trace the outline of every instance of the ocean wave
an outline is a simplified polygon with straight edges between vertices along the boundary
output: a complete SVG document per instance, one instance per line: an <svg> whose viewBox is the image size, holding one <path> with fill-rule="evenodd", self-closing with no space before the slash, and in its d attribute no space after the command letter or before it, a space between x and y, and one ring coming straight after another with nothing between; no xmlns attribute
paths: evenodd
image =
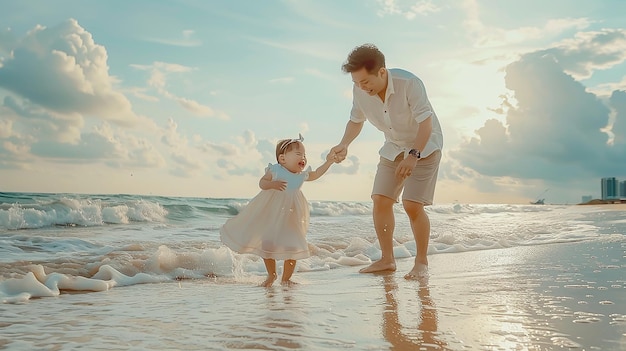
<svg viewBox="0 0 626 351"><path fill-rule="evenodd" d="M123 225L138 222L152 223L183 222L194 220L219 221L236 215L249 203L249 199L184 198L176 197L125 195L31 194L25 193L0 193L0 230L36 229L56 226L77 227L101 226L109 224ZM527 212L549 212L559 208L558 206L516 205L497 204L493 205L445 204L426 207L427 212L437 214L489 214ZM311 217L372 216L372 202L328 201L309 201ZM402 204L398 203L394 208L395 213L403 214Z"/></svg>
<svg viewBox="0 0 626 351"><path fill-rule="evenodd" d="M57 296L63 292L83 292L108 290L113 287L187 279L233 279L237 281L249 281L266 273L262 258L253 255L236 253L219 243L206 247L195 247L172 245L152 245L132 244L115 249L94 246L81 240L68 239L59 244L50 239L28 244L34 250L55 251L46 245L63 246L59 249L66 254L62 257L50 256L46 259L0 263L0 303L21 303L35 297ZM366 265L380 258L382 253L375 239L353 236L339 240L309 241L311 256L298 261L298 272L319 271ZM541 245L599 240L597 233L580 233L576 235L539 235L533 238L510 236L506 238L477 238L449 235L434 235L427 254L431 255L497 249L519 246ZM394 241L394 257L400 259L414 257L416 253L415 241L410 240ZM602 241L623 241L623 234L603 235ZM91 250L97 250L89 254L79 255L71 254Z"/></svg>
<svg viewBox="0 0 626 351"><path fill-rule="evenodd" d="M550 212L556 209L567 207L566 206L550 205L543 206L533 205L505 204L461 204L457 203L455 204L447 204L435 205L427 207L427 211L443 214L458 214L462 213L469 214L483 214L490 213L494 214L501 213L536 212Z"/></svg>
<svg viewBox="0 0 626 351"><path fill-rule="evenodd" d="M203 219L212 220L226 218L235 216L249 203L249 199L174 198L170 197L119 195L95 195L47 194L14 194L0 193L0 230L36 229L56 226L81 227L103 226L109 224L130 224L134 222L180 222ZM371 211L371 204L358 202L310 201L311 216L322 216L369 215Z"/></svg>
<svg viewBox="0 0 626 351"><path fill-rule="evenodd" d="M23 229L35 229L55 226L80 227L101 226L107 224L127 224L133 222L163 222L167 214L167 210L158 203L139 199L123 203L115 202L107 202L100 199L85 199L61 197L50 201L17 203L8 204L3 202L0 208L0 229L14 230Z"/></svg>

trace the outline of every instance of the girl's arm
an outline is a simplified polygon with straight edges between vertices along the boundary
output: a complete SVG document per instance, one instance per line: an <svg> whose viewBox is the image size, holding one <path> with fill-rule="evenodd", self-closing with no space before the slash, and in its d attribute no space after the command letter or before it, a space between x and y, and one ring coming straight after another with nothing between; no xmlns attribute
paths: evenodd
<svg viewBox="0 0 626 351"><path fill-rule="evenodd" d="M276 190L282 191L286 189L287 182L283 180L278 180L272 181L272 175L270 170L268 169L264 175L259 181L259 187L263 190L275 189Z"/></svg>
<svg viewBox="0 0 626 351"><path fill-rule="evenodd" d="M330 151L326 158L326 161L314 171L309 172L308 181L312 181L318 179L327 172L327 171L334 162L334 157L335 155L331 152Z"/></svg>

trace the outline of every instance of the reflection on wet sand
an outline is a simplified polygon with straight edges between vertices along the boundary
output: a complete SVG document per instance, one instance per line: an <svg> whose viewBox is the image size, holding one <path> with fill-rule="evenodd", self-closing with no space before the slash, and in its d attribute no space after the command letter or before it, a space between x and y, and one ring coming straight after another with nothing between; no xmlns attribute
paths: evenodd
<svg viewBox="0 0 626 351"><path fill-rule="evenodd" d="M291 288L282 287L270 287L265 290L265 304L260 305L250 308L250 312L241 323L234 325L223 336L229 341L223 344L227 349L248 350L300 350L307 349L306 345L302 343L302 336L307 334L305 327L305 319L302 313L302 304L296 300Z"/></svg>
<svg viewBox="0 0 626 351"><path fill-rule="evenodd" d="M393 273L387 273L383 275L386 305L383 314L383 337L392 345L390 350L402 351L409 350L449 350L447 344L443 341L439 339L437 310L430 296L430 292L427 277L418 278L419 286L417 292L420 304L418 325L416 329L405 327L401 324L398 311L398 302L396 298L398 287ZM410 314L414 311L402 311Z"/></svg>
<svg viewBox="0 0 626 351"><path fill-rule="evenodd" d="M296 336L305 335L304 327L302 322L300 306L295 300L291 290L287 287L271 288L266 290L267 301L266 310L266 319L263 324L266 333L267 345L267 350L280 349L302 349L304 346L300 342Z"/></svg>

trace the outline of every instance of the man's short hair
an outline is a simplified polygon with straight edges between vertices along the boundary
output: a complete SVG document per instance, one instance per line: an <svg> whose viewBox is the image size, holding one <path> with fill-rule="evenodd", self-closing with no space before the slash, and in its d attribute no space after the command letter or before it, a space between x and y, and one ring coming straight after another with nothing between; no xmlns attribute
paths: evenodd
<svg viewBox="0 0 626 351"><path fill-rule="evenodd" d="M361 70L364 67L368 73L374 73L382 67L385 67L385 58L383 53L373 44L364 44L354 48L350 53L346 61L342 66L342 70L346 73L349 73Z"/></svg>

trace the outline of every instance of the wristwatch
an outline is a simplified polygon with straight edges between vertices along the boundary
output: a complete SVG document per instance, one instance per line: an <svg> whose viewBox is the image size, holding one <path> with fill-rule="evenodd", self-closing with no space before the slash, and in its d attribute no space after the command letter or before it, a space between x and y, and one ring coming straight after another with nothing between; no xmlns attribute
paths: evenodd
<svg viewBox="0 0 626 351"><path fill-rule="evenodd" d="M411 149L408 153L408 154L413 156L417 158L418 159L422 158L421 157L421 154L419 150L415 149Z"/></svg>

